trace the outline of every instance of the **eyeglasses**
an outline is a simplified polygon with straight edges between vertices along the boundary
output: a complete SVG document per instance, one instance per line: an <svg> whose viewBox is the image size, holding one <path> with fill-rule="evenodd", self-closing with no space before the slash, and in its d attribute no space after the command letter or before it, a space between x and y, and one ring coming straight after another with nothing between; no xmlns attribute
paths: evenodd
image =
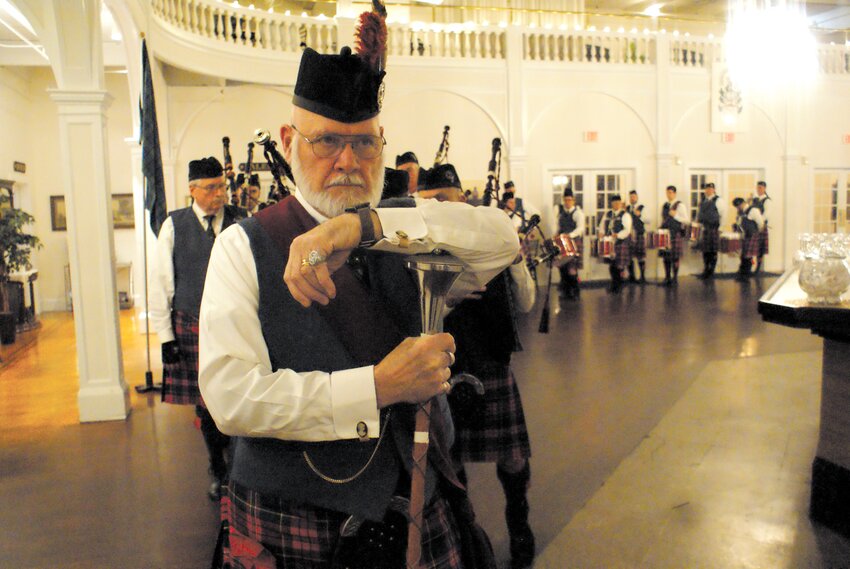
<svg viewBox="0 0 850 569"><path fill-rule="evenodd" d="M310 145L315 156L319 158L330 158L335 157L342 153L346 145L350 145L355 155L361 159L373 159L380 156L386 143L385 139L381 136L364 134L360 135L321 134L312 139L308 138L293 125L290 126Z"/></svg>
<svg viewBox="0 0 850 569"><path fill-rule="evenodd" d="M226 188L226 184L224 182L220 182L220 183L201 186L202 185L193 185L193 187L198 188L208 193L222 191Z"/></svg>

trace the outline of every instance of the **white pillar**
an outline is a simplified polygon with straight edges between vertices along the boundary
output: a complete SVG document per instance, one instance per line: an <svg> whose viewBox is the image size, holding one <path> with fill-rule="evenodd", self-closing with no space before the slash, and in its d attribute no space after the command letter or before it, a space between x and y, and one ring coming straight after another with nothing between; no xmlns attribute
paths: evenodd
<svg viewBox="0 0 850 569"><path fill-rule="evenodd" d="M58 177L63 181L67 212L69 255L70 262L79 377L78 403L81 422L125 419L130 409L129 395L123 372L115 276L115 262L108 166L106 128L106 111L112 96L101 90L56 90L49 92L58 107L60 148L62 166Z"/></svg>

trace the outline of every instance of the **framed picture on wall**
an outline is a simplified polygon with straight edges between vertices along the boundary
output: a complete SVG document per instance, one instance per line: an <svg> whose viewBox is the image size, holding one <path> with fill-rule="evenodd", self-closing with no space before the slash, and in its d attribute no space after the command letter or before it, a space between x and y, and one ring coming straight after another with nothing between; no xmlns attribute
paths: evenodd
<svg viewBox="0 0 850 569"><path fill-rule="evenodd" d="M51 226L53 231L67 231L67 226L65 200L64 196L50 196L50 204Z"/></svg>
<svg viewBox="0 0 850 569"><path fill-rule="evenodd" d="M112 207L113 225L114 229L123 229L127 228L131 229L135 227L133 194L112 194Z"/></svg>

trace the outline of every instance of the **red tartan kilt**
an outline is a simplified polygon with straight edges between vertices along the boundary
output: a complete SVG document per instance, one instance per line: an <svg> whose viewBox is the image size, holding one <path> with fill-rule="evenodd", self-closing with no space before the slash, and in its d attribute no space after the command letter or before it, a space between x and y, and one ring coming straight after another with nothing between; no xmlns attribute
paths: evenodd
<svg viewBox="0 0 850 569"><path fill-rule="evenodd" d="M684 245L685 241L681 233L671 231L671 236L670 238L671 242L669 250L663 250L659 249L659 255L665 257L670 258L674 260L679 259L684 255Z"/></svg>
<svg viewBox="0 0 850 569"><path fill-rule="evenodd" d="M172 322L176 340L181 351L181 360L173 364L163 364L162 402L178 404L204 405L198 386L198 318L183 311L173 311Z"/></svg>
<svg viewBox="0 0 850 569"><path fill-rule="evenodd" d="M699 249L705 253L715 253L719 251L720 247L720 232L719 228L708 228L704 226L703 227L699 244Z"/></svg>
<svg viewBox="0 0 850 569"><path fill-rule="evenodd" d="M766 226L759 234L759 245L758 256L763 256L769 254L769 232Z"/></svg>
<svg viewBox="0 0 850 569"><path fill-rule="evenodd" d="M583 268L584 241L582 236L572 239L576 249L577 255L573 257L566 257L558 259L555 264L558 267L564 267L571 266L579 270Z"/></svg>
<svg viewBox="0 0 850 569"><path fill-rule="evenodd" d="M462 462L497 462L503 459L524 459L531 456L530 444L520 395L513 372L508 368L505 376L479 377L485 388L483 411L471 418L462 426L456 423L456 435L454 451Z"/></svg>
<svg viewBox="0 0 850 569"><path fill-rule="evenodd" d="M318 569L328 567L338 542L340 527L349 516L343 513L265 496L231 482L221 500L221 517L229 524L230 534L224 541L224 567L254 567L250 559L239 559L236 555L249 549L264 551L263 556L273 556L278 568ZM462 569L459 535L455 519L445 499L438 497L424 509L423 520L421 569Z"/></svg>
<svg viewBox="0 0 850 569"><path fill-rule="evenodd" d="M616 267L621 270L625 269L629 264L631 260L631 238L621 239L616 239L614 247L615 257L613 261Z"/></svg>
<svg viewBox="0 0 850 569"><path fill-rule="evenodd" d="M741 256L745 258L751 258L758 257L759 253L761 240L758 234L751 237L746 237L743 239Z"/></svg>
<svg viewBox="0 0 850 569"><path fill-rule="evenodd" d="M641 259L646 257L646 233L637 235L639 234L632 235L631 240L631 248L630 252L632 257Z"/></svg>

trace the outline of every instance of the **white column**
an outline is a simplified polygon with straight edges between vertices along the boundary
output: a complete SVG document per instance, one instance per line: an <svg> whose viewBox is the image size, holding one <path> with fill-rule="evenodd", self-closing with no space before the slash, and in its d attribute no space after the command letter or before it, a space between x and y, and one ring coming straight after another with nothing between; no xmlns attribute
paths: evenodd
<svg viewBox="0 0 850 569"><path fill-rule="evenodd" d="M58 107L60 148L62 165L57 177L63 181L67 213L69 256L71 275L79 377L78 403L81 422L125 419L130 409L129 396L123 373L115 273L115 262L108 166L106 128L106 110L112 100L110 94L99 90L57 90L49 92Z"/></svg>

